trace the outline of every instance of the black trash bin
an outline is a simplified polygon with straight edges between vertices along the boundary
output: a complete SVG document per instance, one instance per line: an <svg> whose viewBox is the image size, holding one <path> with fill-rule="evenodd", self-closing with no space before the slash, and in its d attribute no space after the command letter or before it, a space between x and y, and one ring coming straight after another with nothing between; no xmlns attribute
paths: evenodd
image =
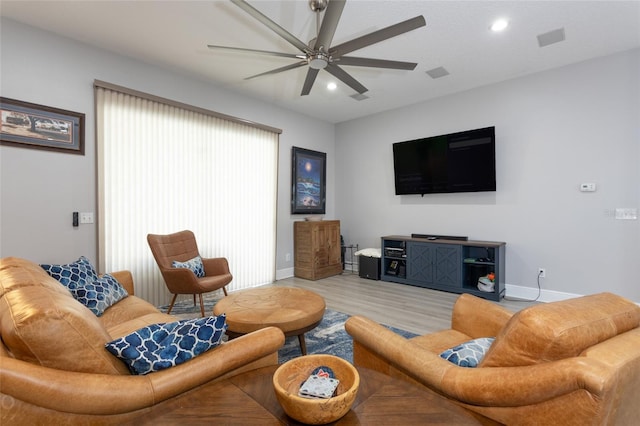
<svg viewBox="0 0 640 426"><path fill-rule="evenodd" d="M359 257L359 266L358 268L360 277L369 279L378 280L380 279L380 266L381 262L379 257L373 257L361 255L357 257Z"/></svg>

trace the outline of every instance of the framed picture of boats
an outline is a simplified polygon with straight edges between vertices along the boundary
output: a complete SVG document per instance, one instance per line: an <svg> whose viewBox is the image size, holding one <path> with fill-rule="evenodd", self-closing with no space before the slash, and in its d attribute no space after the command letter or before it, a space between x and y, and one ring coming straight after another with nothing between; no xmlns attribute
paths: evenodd
<svg viewBox="0 0 640 426"><path fill-rule="evenodd" d="M0 97L0 117L1 121L0 142L5 145L9 145L84 155L84 128L85 114L26 102L7 98Z"/></svg>
<svg viewBox="0 0 640 426"><path fill-rule="evenodd" d="M326 194L326 153L296 147L292 147L292 187L291 210L291 214L325 214Z"/></svg>

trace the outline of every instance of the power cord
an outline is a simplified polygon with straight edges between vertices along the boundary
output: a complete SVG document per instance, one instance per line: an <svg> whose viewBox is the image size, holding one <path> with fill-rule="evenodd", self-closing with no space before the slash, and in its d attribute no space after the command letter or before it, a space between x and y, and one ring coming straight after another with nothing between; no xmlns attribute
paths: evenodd
<svg viewBox="0 0 640 426"><path fill-rule="evenodd" d="M506 295L503 299L508 301L519 302L537 302L539 299L541 295L541 290L540 277L543 273L543 271L538 272L537 280L538 294L536 298L531 300L532 299L517 299L507 298Z"/></svg>

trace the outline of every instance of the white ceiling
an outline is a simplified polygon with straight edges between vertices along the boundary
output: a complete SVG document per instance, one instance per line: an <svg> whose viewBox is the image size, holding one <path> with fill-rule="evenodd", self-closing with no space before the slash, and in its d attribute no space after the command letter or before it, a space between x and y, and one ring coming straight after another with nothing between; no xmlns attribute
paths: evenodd
<svg viewBox="0 0 640 426"><path fill-rule="evenodd" d="M356 101L349 96L357 93L337 80L338 88L332 92L326 90L326 84L336 79L326 72L320 72L310 95L301 97L300 93L306 72L306 67L249 80L243 78L293 63L292 59L207 50L209 44L292 53L300 52L229 1L13 1L1 0L0 11L2 16L159 66L178 71L229 89L334 123L348 120L461 91L633 48L640 47L640 1L504 1L348 0L331 44L336 45L418 15L425 16L427 26L354 52L350 56L418 62L415 71L405 71L347 66L343 68L369 89L366 100ZM249 0L250 4L305 43L316 36L316 19L306 0L273 1ZM567 40L541 48L537 45L537 35L564 27ZM498 17L508 18L510 25L503 33L492 33L488 27ZM434 80L424 72L442 65L451 75Z"/></svg>

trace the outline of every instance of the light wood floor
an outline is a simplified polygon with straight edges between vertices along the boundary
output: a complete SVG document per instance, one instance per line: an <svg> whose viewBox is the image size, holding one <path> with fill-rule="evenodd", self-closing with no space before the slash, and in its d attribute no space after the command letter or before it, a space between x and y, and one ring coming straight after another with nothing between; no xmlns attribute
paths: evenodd
<svg viewBox="0 0 640 426"><path fill-rule="evenodd" d="M458 294L451 293L394 283L360 278L357 273L345 272L343 274L315 281L292 277L277 281L271 285L296 287L311 290L323 296L328 308L352 315L362 315L384 324L419 334L424 334L444 329L450 328L451 311ZM514 312L533 304L532 302L503 300L499 304Z"/></svg>

